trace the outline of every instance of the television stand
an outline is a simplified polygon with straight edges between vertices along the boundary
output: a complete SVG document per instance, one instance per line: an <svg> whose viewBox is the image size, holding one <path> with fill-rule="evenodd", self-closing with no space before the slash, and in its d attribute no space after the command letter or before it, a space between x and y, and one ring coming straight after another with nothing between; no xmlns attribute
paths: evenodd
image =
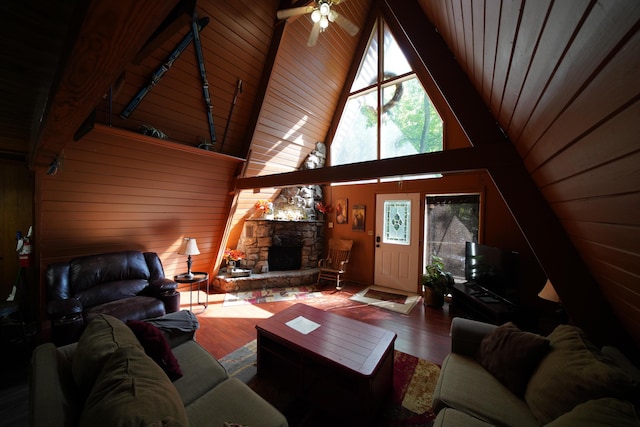
<svg viewBox="0 0 640 427"><path fill-rule="evenodd" d="M520 320L520 311L517 305L489 291L474 283L465 282L454 284L452 292L452 301L450 306L450 310L454 316L468 318L498 325L511 321L517 324Z"/></svg>

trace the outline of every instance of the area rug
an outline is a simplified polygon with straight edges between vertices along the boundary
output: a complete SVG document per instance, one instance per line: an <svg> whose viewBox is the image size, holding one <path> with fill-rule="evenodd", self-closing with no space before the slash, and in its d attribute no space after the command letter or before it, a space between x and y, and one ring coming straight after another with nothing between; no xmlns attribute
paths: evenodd
<svg viewBox="0 0 640 427"><path fill-rule="evenodd" d="M404 314L409 314L411 311L420 300L422 296L413 293L377 286L370 286L350 297L350 300Z"/></svg>
<svg viewBox="0 0 640 427"><path fill-rule="evenodd" d="M376 425L389 427L402 426L430 426L435 416L431 409L432 400L440 369L438 365L396 350L394 356L393 390L389 400L383 403ZM219 359L231 377L236 377L249 385L255 391L286 415L291 427L307 427L319 425L336 425L336 421L326 414L318 414L316 409L310 408L297 399L297 395L256 376L256 340ZM283 371L283 377L288 377L289 373Z"/></svg>
<svg viewBox="0 0 640 427"><path fill-rule="evenodd" d="M271 302L288 301L298 300L321 297L322 293L313 286L300 286L298 287L274 288L270 288L240 292L230 293L225 294L225 298L222 307L242 305L252 305Z"/></svg>

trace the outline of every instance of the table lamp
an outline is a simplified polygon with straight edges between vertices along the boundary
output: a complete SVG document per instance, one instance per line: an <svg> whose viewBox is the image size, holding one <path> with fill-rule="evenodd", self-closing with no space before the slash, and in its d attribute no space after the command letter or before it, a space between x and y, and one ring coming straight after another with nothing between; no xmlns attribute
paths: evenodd
<svg viewBox="0 0 640 427"><path fill-rule="evenodd" d="M188 257L187 261L188 271L183 277L193 278L193 274L191 270L192 263L191 256L201 254L197 246L196 238L184 238L181 246L178 252L179 255L187 255Z"/></svg>

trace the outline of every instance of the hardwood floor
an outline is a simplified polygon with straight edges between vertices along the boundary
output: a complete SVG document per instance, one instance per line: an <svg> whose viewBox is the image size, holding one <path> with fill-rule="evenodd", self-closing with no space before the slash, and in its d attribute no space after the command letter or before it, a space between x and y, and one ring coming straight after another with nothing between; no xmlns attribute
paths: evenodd
<svg viewBox="0 0 640 427"><path fill-rule="evenodd" d="M397 333L395 349L435 363L440 365L450 350L449 330L451 321L447 303L442 310L426 307L420 301L408 315L401 314L351 301L349 297L364 288L361 286L347 285L340 291L330 288L322 290L323 297L294 301L278 302L250 305L223 307L224 294L212 294L208 296L209 305L206 311L202 305L193 304L193 311L197 316L201 325L195 339L208 350L214 357L219 358L233 351L256 338L255 325L261 320L298 302L381 327ZM182 292L181 309L189 309L189 292ZM206 293L200 292L202 302Z"/></svg>

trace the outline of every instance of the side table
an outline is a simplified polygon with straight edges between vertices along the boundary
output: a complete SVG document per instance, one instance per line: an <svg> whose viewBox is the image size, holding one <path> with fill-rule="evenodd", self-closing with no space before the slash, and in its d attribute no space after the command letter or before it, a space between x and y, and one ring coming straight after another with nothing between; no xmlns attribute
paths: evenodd
<svg viewBox="0 0 640 427"><path fill-rule="evenodd" d="M209 288L208 273L204 272L192 272L193 276L191 277L187 276L184 274L174 276L174 281L178 283L188 283L190 287L190 311L192 311L192 300L193 286L198 284L197 288L199 291L201 283L205 282L206 287L206 291L207 297L204 302L204 308L206 309L208 306L208 300ZM198 297L197 304L201 304L200 301L199 294L198 292Z"/></svg>

